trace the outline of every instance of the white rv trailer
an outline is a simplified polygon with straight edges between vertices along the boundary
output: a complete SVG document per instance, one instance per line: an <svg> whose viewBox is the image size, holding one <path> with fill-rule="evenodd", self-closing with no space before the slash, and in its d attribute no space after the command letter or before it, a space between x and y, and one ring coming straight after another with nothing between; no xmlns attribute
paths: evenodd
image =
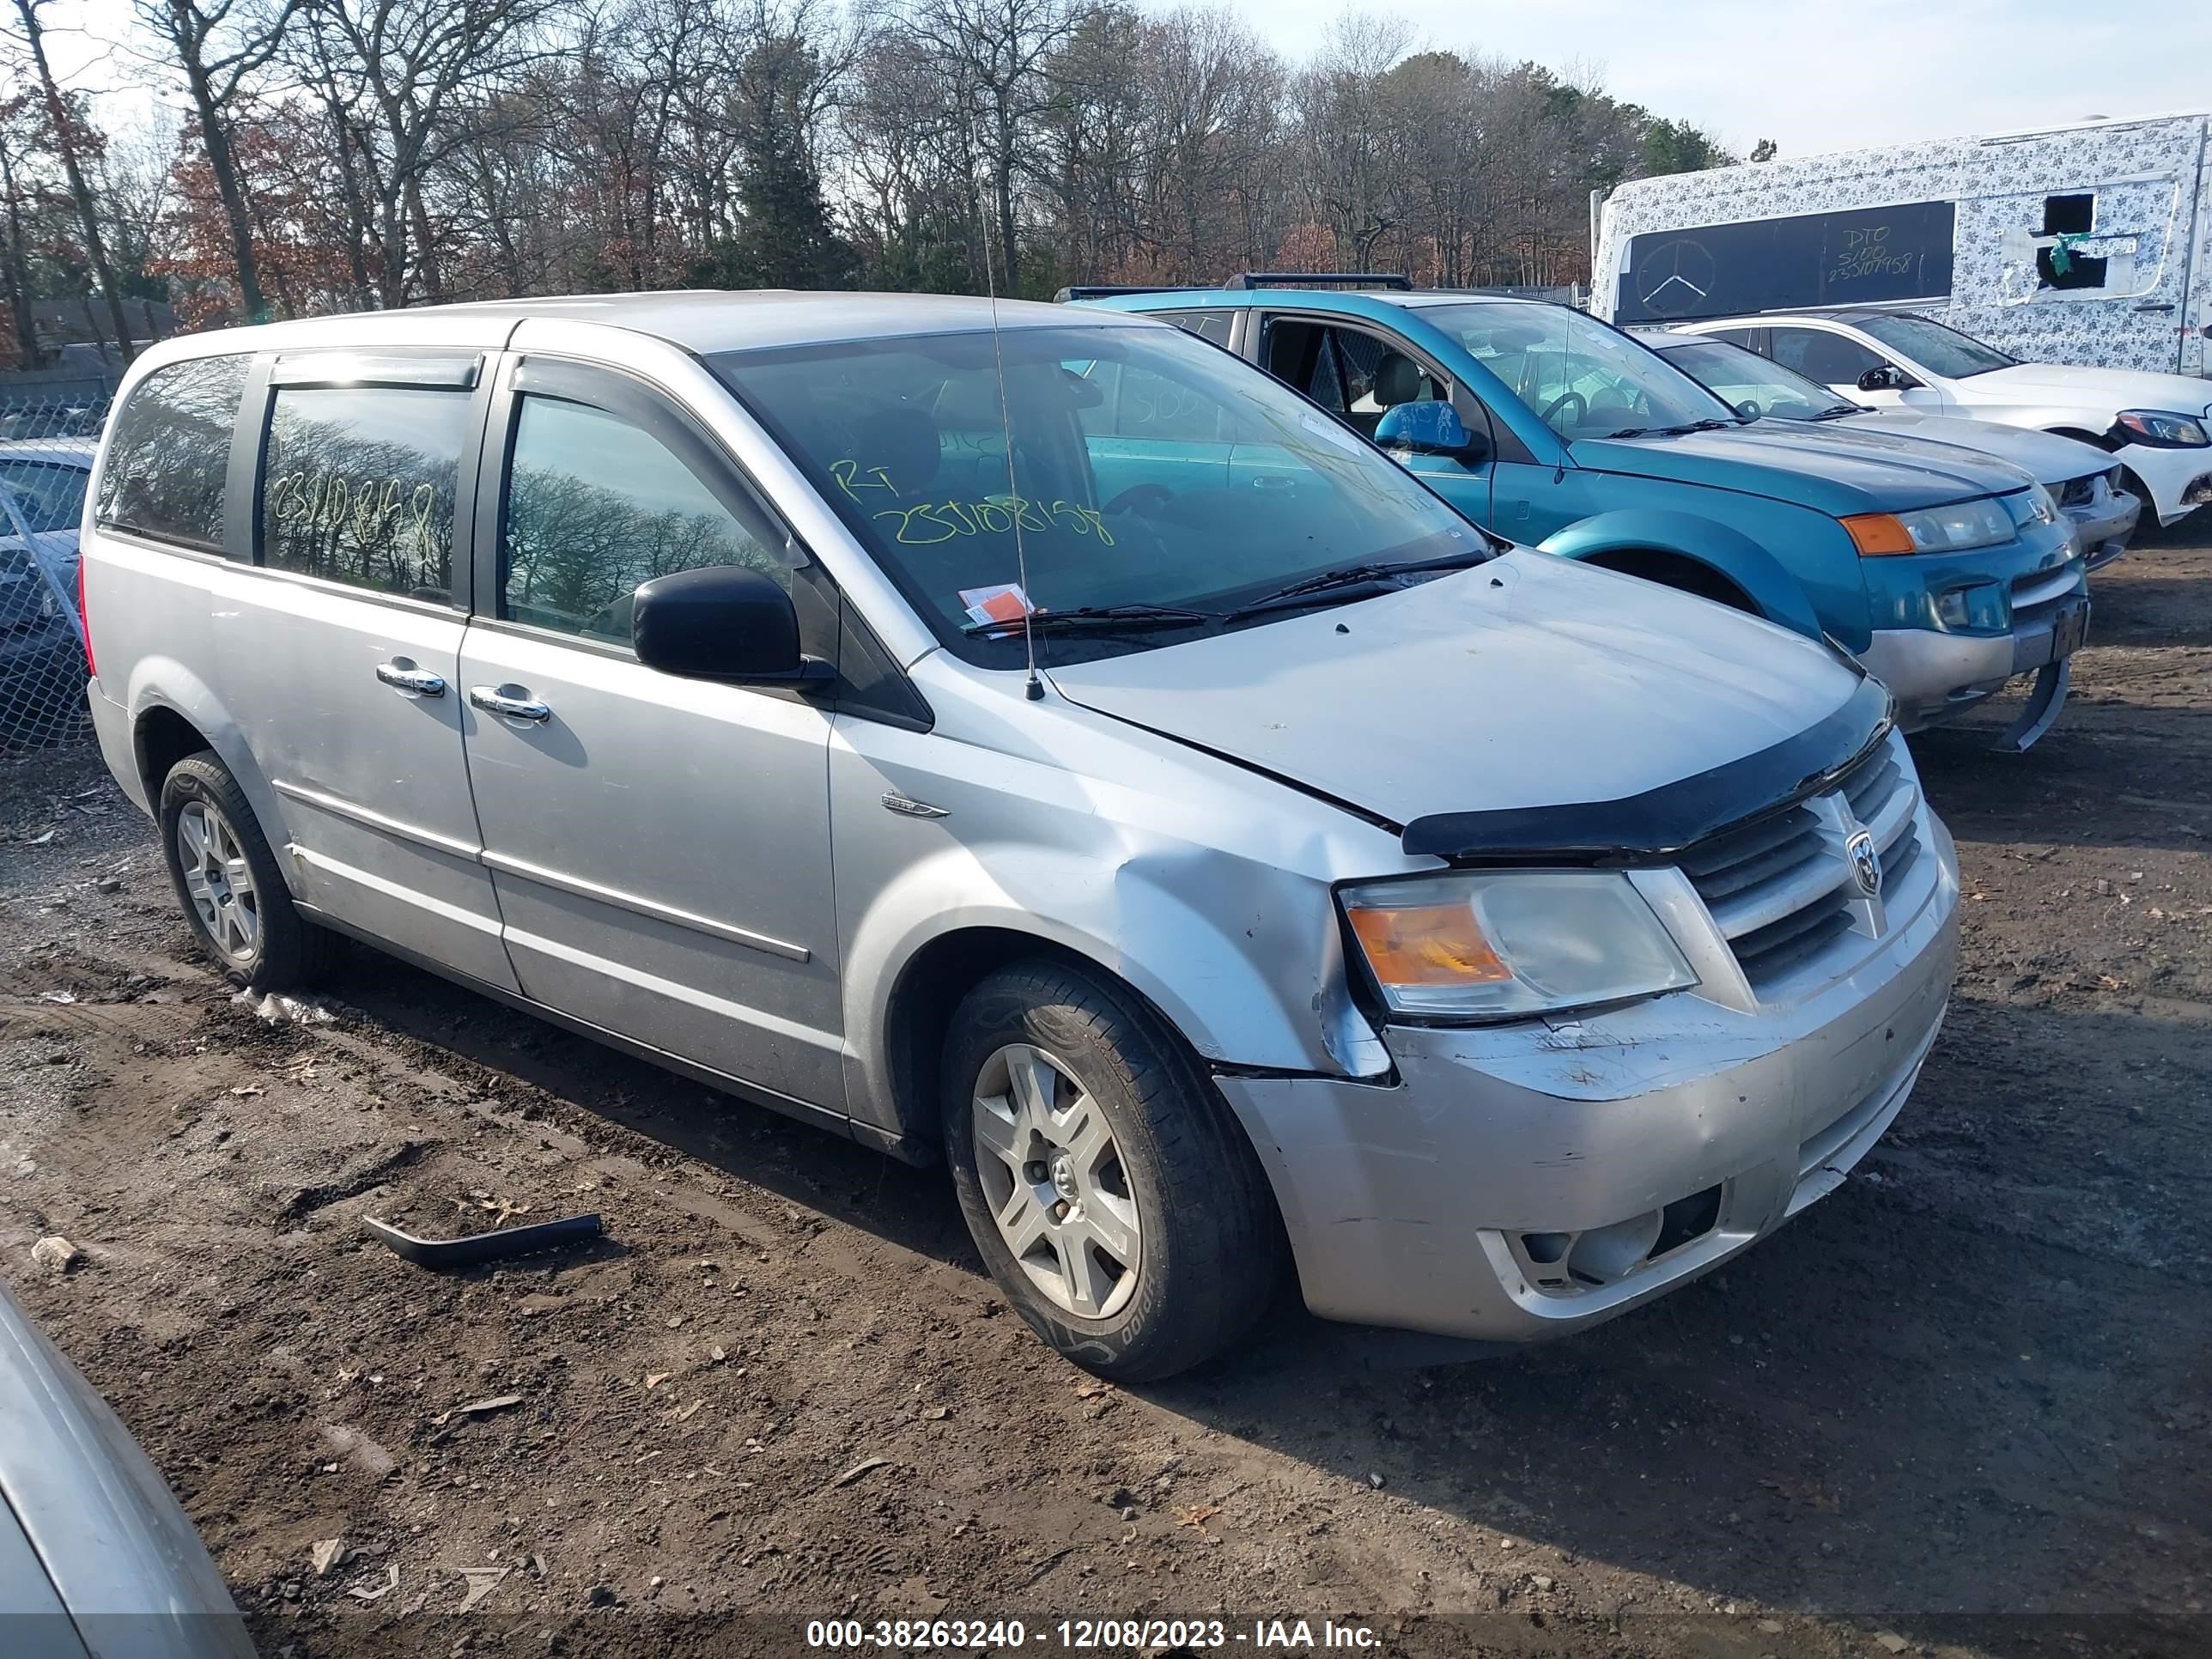
<svg viewBox="0 0 2212 1659"><path fill-rule="evenodd" d="M2212 114L2094 120L2051 129L1755 163L1628 181L1594 204L1593 311L1622 325L1858 306L1921 312L2025 361L2198 374L2208 373L2205 335L2212 319Z"/></svg>

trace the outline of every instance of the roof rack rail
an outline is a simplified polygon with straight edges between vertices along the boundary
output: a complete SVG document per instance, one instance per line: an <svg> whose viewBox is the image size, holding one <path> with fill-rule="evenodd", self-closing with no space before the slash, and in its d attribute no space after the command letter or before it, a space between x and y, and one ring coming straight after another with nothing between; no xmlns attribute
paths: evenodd
<svg viewBox="0 0 2212 1659"><path fill-rule="evenodd" d="M1195 285L1152 284L1145 285L1092 284L1064 286L1054 294L1054 302L1060 303L1121 295L1192 291L1200 291Z"/></svg>
<svg viewBox="0 0 2212 1659"><path fill-rule="evenodd" d="M1224 286L1232 289L1250 289L1266 287L1323 287L1377 288L1411 292L1415 284L1403 274L1383 272L1303 272L1287 271L1255 272L1246 271L1230 279Z"/></svg>

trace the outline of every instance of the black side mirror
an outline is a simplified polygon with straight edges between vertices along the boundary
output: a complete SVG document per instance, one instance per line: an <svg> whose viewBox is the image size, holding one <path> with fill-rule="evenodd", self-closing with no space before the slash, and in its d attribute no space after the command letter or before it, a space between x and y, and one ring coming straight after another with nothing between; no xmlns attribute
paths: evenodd
<svg viewBox="0 0 2212 1659"><path fill-rule="evenodd" d="M742 684L795 684L824 682L835 677L832 665L801 653L797 613L790 596L776 581L756 569L718 565L653 578L638 586L633 599L632 640L641 663L670 675Z"/></svg>
<svg viewBox="0 0 2212 1659"><path fill-rule="evenodd" d="M1893 365L1882 364L1867 369L1859 376L1856 383L1858 389L1864 391L1902 390L1913 384L1909 376Z"/></svg>
<svg viewBox="0 0 2212 1659"><path fill-rule="evenodd" d="M1735 404L1735 411L1745 421L1754 421L1762 417L1765 411L1754 398L1747 398Z"/></svg>

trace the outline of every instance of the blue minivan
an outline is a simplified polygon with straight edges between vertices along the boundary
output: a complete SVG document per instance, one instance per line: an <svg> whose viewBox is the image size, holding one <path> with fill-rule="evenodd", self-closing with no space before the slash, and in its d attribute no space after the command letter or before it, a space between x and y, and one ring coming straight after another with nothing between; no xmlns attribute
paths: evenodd
<svg viewBox="0 0 2212 1659"><path fill-rule="evenodd" d="M2034 691L2003 743L2024 749L2056 720L2089 615L2084 561L2048 491L2010 463L1901 436L1747 421L1698 382L1622 331L1572 308L1547 302L1405 287L1330 288L1328 276L1246 277L1227 289L1069 293L1086 301L1162 317L1261 367L1389 452L1471 520L1513 541L1641 576L1743 609L1849 649L1894 693L1907 732L1943 722L2031 672ZM1124 434L1153 430L1198 465L1210 453L1267 489L1266 457L1236 446L1233 434L1185 431L1174 410L1124 379L1104 419Z"/></svg>

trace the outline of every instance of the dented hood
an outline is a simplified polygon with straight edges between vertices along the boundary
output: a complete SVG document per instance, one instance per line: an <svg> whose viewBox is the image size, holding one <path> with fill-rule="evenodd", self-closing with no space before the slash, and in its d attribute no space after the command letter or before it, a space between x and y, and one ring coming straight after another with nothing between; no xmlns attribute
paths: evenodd
<svg viewBox="0 0 2212 1659"><path fill-rule="evenodd" d="M1224 635L1049 671L1054 686L1073 702L1249 764L1401 827L1422 820L1617 802L1613 819L1644 817L1633 803L1765 754L1790 773L1796 744L1852 704L1856 726L1842 745L1855 754L1872 735L1861 713L1863 679L1820 645L1715 604L1533 550L1518 550L1491 562L1363 601L1306 612ZM1759 811L1799 779L1771 765L1734 775L1719 822Z"/></svg>

